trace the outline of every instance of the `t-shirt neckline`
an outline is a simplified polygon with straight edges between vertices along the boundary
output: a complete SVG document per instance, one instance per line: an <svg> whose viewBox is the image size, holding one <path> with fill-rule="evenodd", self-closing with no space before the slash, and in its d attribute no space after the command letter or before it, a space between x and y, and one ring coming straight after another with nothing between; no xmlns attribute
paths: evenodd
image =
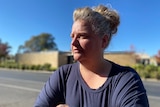
<svg viewBox="0 0 160 107"><path fill-rule="evenodd" d="M78 75L76 75L79 82L83 89L84 88L86 91L91 92L95 92L93 93L104 91L102 90L106 89L109 84L111 80L111 77L110 76L113 71L114 66L113 68L114 64L112 63L111 62L112 65L111 70L107 79L102 86L101 86L97 89L93 89L88 86L85 82L80 72L79 65L80 65L78 61L77 66L77 71L76 69L77 73L76 74Z"/></svg>

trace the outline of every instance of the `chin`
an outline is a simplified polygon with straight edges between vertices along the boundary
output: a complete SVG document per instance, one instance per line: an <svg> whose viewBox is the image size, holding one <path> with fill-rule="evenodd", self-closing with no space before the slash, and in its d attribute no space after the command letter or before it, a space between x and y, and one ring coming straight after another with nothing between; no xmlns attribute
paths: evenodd
<svg viewBox="0 0 160 107"><path fill-rule="evenodd" d="M79 61L81 59L78 57L74 57L76 56L73 57L75 61Z"/></svg>
<svg viewBox="0 0 160 107"><path fill-rule="evenodd" d="M82 60L82 56L77 54L74 54L73 57L75 61L79 61Z"/></svg>

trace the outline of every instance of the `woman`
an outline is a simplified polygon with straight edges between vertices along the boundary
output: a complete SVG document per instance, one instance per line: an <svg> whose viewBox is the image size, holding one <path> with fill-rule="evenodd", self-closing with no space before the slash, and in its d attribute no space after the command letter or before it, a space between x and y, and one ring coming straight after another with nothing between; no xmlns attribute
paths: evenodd
<svg viewBox="0 0 160 107"><path fill-rule="evenodd" d="M149 107L147 96L142 82L139 76L136 71L131 68L118 65L108 60L104 59L103 54L104 50L108 45L112 37L117 31L117 27L119 24L119 16L116 11L108 9L108 8L100 4L99 6L92 8L87 7L76 9L73 14L74 23L73 23L71 35L72 39L71 46L72 51L74 59L78 62L62 66L56 71L53 73L45 85L38 98L35 104L35 107L79 107L139 107Z"/></svg>

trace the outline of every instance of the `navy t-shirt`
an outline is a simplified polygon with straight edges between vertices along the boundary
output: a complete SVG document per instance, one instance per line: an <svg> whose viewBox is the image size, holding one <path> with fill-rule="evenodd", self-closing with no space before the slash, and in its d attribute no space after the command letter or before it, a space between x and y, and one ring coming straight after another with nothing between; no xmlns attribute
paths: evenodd
<svg viewBox="0 0 160 107"><path fill-rule="evenodd" d="M91 89L84 81L80 73L79 67L79 63L77 61L77 63L65 65L62 66L50 76L49 80L46 83L36 100L34 107L56 107L56 105L61 104L66 104L70 106L68 107L149 107L148 99L146 93L146 91L141 80L139 76L135 70L129 67L124 67L116 64L112 62L111 61L112 65L111 71L107 80L100 88L96 89Z"/></svg>

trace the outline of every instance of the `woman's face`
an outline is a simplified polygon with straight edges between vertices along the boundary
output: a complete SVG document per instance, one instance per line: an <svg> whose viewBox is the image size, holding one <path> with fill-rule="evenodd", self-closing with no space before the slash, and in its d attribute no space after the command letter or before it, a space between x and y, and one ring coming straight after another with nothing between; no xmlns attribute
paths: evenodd
<svg viewBox="0 0 160 107"><path fill-rule="evenodd" d="M88 23L82 20L78 20L74 22L72 27L71 38L72 38L71 47L74 59L79 61L92 60L94 61L98 59L96 58L102 57L103 53L102 55L104 48L103 43L103 39L100 37L94 34L94 33L91 28L91 25Z"/></svg>

